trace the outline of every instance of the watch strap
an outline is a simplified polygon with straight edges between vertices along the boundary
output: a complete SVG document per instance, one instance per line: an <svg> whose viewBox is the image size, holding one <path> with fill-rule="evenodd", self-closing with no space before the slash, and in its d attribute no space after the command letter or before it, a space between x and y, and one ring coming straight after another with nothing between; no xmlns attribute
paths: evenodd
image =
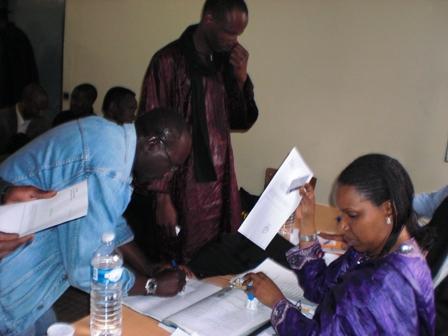
<svg viewBox="0 0 448 336"><path fill-rule="evenodd" d="M155 295L157 290L157 280L154 278L148 278L148 279L145 284L145 287L146 295Z"/></svg>
<svg viewBox="0 0 448 336"><path fill-rule="evenodd" d="M315 232L314 234L306 235L300 235L299 237L299 241L304 242L309 242L316 241L317 239L317 235Z"/></svg>

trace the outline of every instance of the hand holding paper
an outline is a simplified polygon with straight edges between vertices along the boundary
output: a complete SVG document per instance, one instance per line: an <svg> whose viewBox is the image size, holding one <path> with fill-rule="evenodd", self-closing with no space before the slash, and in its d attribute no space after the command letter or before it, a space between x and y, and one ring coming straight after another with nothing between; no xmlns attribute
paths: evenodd
<svg viewBox="0 0 448 336"><path fill-rule="evenodd" d="M58 192L55 197L48 199L43 199L0 206L0 232L9 233L17 233L21 237L86 215L88 207L88 198L87 181L84 181Z"/></svg>
<svg viewBox="0 0 448 336"><path fill-rule="evenodd" d="M283 224L287 219L295 210L300 203L301 197L298 192L290 192L300 187L311 180L313 173L305 162L296 148L293 148L263 193L255 206L251 211L241 226L238 231L263 249L265 249Z"/></svg>
<svg viewBox="0 0 448 336"><path fill-rule="evenodd" d="M33 236L32 235L21 237L20 237L16 234L12 234L0 232L0 259L1 259L11 253L20 246L32 240Z"/></svg>
<svg viewBox="0 0 448 336"><path fill-rule="evenodd" d="M8 188L3 200L5 204L30 201L40 199L45 199L50 198L56 195L56 192L52 191L44 191L37 188L33 186L12 186Z"/></svg>
<svg viewBox="0 0 448 336"><path fill-rule="evenodd" d="M56 192L50 191L43 191L33 186L10 186L3 197L3 201L5 204L19 202L24 202L32 200L50 198L57 194ZM29 235L21 237L17 234L0 232L0 259L1 259L11 253L15 250L20 246L31 241L33 239L33 235Z"/></svg>

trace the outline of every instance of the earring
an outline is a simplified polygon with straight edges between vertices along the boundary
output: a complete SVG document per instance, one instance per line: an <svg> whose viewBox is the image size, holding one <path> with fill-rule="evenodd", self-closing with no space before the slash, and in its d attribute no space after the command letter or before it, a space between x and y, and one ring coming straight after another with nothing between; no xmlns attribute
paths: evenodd
<svg viewBox="0 0 448 336"><path fill-rule="evenodd" d="M392 220L390 216L386 218L386 224L391 225L392 224Z"/></svg>

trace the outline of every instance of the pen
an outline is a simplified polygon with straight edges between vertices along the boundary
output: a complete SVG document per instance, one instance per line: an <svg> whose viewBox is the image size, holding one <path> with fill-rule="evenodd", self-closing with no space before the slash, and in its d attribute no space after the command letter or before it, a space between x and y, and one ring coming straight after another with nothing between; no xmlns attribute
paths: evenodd
<svg viewBox="0 0 448 336"><path fill-rule="evenodd" d="M254 300L255 298L254 294L250 291L253 287L252 283L249 283L246 288L247 299L250 301Z"/></svg>
<svg viewBox="0 0 448 336"><path fill-rule="evenodd" d="M177 269L178 267L177 263L175 259L172 259L171 261L171 265L173 269Z"/></svg>
<svg viewBox="0 0 448 336"><path fill-rule="evenodd" d="M246 308L250 310L257 310L258 306L258 301L255 296L251 291L253 287L253 283L251 282L250 281L247 285L247 289L246 291L247 297L246 304Z"/></svg>

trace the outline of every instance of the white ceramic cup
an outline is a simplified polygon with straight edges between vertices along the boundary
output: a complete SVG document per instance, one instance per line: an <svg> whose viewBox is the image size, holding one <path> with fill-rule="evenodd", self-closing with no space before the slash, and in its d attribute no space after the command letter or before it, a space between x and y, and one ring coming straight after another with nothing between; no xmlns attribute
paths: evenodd
<svg viewBox="0 0 448 336"><path fill-rule="evenodd" d="M64 323L53 323L47 330L47 336L74 336L75 330L70 324Z"/></svg>

